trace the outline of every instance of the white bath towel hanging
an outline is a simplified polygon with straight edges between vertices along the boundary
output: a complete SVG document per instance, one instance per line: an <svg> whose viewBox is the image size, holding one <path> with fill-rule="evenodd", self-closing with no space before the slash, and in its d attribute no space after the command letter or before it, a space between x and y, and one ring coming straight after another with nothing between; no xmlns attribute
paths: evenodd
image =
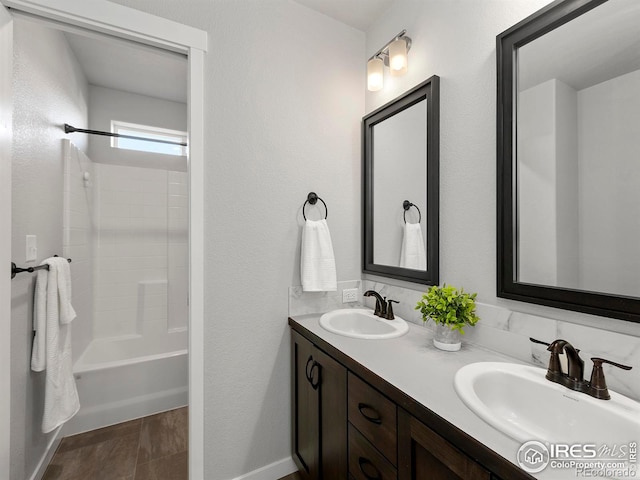
<svg viewBox="0 0 640 480"><path fill-rule="evenodd" d="M301 276L303 291L311 292L314 291L337 291L337 281L335 261L331 238L328 225L325 219L317 221L306 220L302 233L301 256Z"/></svg>
<svg viewBox="0 0 640 480"><path fill-rule="evenodd" d="M71 332L70 322L77 316L71 304L71 281L69 264L65 258L51 257L41 263L49 265L49 270L38 270L34 300L34 326L35 334L31 365L33 371L46 371L44 411L41 431L45 433L51 432L74 416L80 408L79 400L72 369Z"/></svg>
<svg viewBox="0 0 640 480"><path fill-rule="evenodd" d="M421 226L419 223L414 224L410 223L405 223L404 230L404 235L401 247L400 263L400 267L417 270L426 270L426 259L425 244L423 238Z"/></svg>

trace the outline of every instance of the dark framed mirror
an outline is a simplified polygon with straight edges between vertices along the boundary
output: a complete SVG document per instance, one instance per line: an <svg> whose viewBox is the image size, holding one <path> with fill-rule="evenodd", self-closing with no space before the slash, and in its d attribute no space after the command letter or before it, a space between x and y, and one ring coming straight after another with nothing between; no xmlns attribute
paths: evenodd
<svg viewBox="0 0 640 480"><path fill-rule="evenodd" d="M554 2L497 37L498 96L497 115L498 231L498 269L497 296L506 298L636 322L640 322L640 129L640 2L633 0L563 0Z"/></svg>
<svg viewBox="0 0 640 480"><path fill-rule="evenodd" d="M433 76L409 91L364 117L362 123L363 157L363 272L424 284L439 284L439 77Z"/></svg>

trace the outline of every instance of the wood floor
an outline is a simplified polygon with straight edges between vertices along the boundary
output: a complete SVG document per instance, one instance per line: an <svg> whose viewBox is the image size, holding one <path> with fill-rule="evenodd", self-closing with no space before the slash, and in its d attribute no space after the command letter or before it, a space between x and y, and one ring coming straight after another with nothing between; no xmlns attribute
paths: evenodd
<svg viewBox="0 0 640 480"><path fill-rule="evenodd" d="M42 480L188 480L188 411L186 407L63 438L44 475ZM278 480L302 480L297 471Z"/></svg>
<svg viewBox="0 0 640 480"><path fill-rule="evenodd" d="M43 480L188 480L188 414L187 407L178 409L72 436L63 438L44 475Z"/></svg>
<svg viewBox="0 0 640 480"><path fill-rule="evenodd" d="M286 476L287 477L283 477L280 479L278 480L301 480L302 478L297 472Z"/></svg>

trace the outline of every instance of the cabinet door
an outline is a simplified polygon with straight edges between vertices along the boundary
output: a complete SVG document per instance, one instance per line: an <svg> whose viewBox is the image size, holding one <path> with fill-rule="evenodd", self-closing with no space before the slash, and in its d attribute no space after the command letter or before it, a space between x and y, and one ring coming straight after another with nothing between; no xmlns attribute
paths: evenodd
<svg viewBox="0 0 640 480"><path fill-rule="evenodd" d="M293 456L301 474L305 480L346 480L348 472L347 441L347 369L295 332L292 332L292 402Z"/></svg>
<svg viewBox="0 0 640 480"><path fill-rule="evenodd" d="M399 457L398 480L490 480L491 474L443 438L403 410L399 408L398 443Z"/></svg>
<svg viewBox="0 0 640 480"><path fill-rule="evenodd" d="M320 401L318 388L314 388L311 377L312 373L319 377L318 367L313 367L313 353L314 349L313 344L296 333L292 331L292 425L293 435L292 439L294 458L300 472L306 480L320 480Z"/></svg>
<svg viewBox="0 0 640 480"><path fill-rule="evenodd" d="M347 422L347 369L335 360L316 348L313 355L321 368L320 393L320 436L321 478L325 480L346 480L348 473L348 462L347 447L348 443Z"/></svg>

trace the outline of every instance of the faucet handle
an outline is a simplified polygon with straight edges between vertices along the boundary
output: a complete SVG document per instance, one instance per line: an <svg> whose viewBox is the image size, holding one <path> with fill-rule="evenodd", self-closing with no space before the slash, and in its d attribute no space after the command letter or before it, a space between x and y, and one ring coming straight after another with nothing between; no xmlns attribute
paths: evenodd
<svg viewBox="0 0 640 480"><path fill-rule="evenodd" d="M544 341L538 340L532 337L529 337L529 340L533 343L540 344L544 345L548 347L552 344L549 343Z"/></svg>
<svg viewBox="0 0 640 480"><path fill-rule="evenodd" d="M558 339L549 344L547 350L551 352L546 378L552 381L558 381L558 377L563 374L562 367L560 362L559 355L563 353L564 347L568 342L562 339Z"/></svg>
<svg viewBox="0 0 640 480"><path fill-rule="evenodd" d="M597 357L590 358L593 362L593 368L587 393L595 398L607 400L611 398L608 389L603 371L602 364L606 363L625 370L631 370L633 367L624 365L605 359Z"/></svg>
<svg viewBox="0 0 640 480"><path fill-rule="evenodd" d="M386 314L384 318L390 320L391 320L395 319L393 310L392 303L399 303L401 302L394 300L390 299L388 300L387 301L387 307ZM386 301L386 296L385 299Z"/></svg>

